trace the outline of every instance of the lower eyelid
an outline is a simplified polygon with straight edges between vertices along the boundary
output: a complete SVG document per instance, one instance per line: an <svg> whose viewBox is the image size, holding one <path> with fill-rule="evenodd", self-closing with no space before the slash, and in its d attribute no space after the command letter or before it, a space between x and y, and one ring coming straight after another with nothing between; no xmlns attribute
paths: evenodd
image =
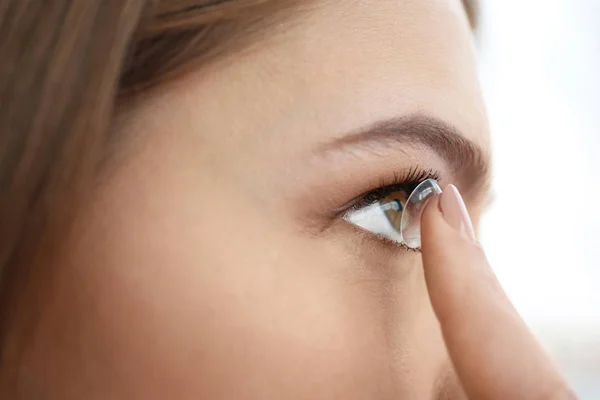
<svg viewBox="0 0 600 400"><path fill-rule="evenodd" d="M375 234L351 223L340 219L339 223L343 223L345 228L349 229L347 232L353 235L366 245L371 246L376 246L376 251L380 251L383 254L388 254L392 251L391 257L397 256L399 251L409 253L421 253L420 249L412 249L404 244L378 234Z"/></svg>

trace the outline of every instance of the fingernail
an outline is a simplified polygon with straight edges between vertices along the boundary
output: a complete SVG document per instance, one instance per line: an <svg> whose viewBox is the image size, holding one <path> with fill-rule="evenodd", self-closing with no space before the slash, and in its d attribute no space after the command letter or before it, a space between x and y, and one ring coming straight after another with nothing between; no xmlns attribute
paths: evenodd
<svg viewBox="0 0 600 400"><path fill-rule="evenodd" d="M476 242L476 239L472 223L464 202L458 190L454 185L450 184L444 190L441 196L439 205L445 219L450 226L462 233L473 242Z"/></svg>

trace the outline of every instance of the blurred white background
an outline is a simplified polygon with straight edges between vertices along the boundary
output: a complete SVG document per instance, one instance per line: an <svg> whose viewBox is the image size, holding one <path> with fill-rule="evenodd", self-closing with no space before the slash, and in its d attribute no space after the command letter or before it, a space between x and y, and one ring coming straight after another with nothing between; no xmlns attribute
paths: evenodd
<svg viewBox="0 0 600 400"><path fill-rule="evenodd" d="M480 35L481 73L491 124L494 155L494 202L483 221L482 240L493 266L509 295L526 320L555 359L582 399L600 400L600 0L484 0Z"/></svg>

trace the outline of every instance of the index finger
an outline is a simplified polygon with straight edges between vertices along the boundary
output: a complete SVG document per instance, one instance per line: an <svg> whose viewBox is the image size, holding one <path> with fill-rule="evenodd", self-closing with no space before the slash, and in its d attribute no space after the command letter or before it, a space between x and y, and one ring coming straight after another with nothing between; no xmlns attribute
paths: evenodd
<svg viewBox="0 0 600 400"><path fill-rule="evenodd" d="M476 241L468 214L458 190L450 184L440 196L431 200L424 210L421 222L422 253L426 283L433 308L439 321L448 352L460 380L469 398L478 399L575 399L575 397L514 308L503 291L489 265L482 249Z"/></svg>

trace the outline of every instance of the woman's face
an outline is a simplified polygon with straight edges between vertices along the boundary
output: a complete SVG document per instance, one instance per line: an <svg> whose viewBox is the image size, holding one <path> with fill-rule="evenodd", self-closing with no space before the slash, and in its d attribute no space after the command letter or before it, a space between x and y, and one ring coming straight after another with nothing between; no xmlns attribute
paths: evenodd
<svg viewBox="0 0 600 400"><path fill-rule="evenodd" d="M441 184L455 183L463 193L475 223L486 200L487 127L476 75L472 37L460 0L326 1L266 31L251 47L151 93L121 113L115 130L119 148L113 158L114 167L80 217L63 263L54 276L35 341L24 361L37 375L33 386L52 398L196 398L292 399L338 398L375 399L434 399L459 393L424 283L420 255L359 229L342 219L343 211L359 197L379 187L403 181L411 170L437 172Z"/></svg>

